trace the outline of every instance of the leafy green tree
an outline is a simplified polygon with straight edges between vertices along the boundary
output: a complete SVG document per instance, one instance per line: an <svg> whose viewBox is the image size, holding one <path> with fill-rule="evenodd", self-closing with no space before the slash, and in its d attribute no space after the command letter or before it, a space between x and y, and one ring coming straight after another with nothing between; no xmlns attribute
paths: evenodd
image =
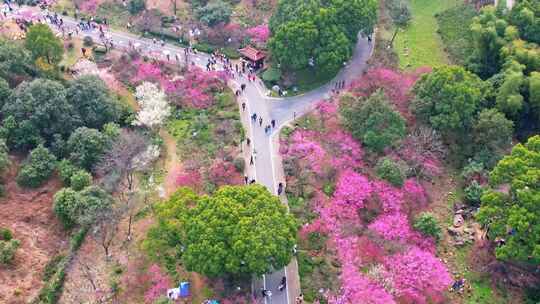
<svg viewBox="0 0 540 304"><path fill-rule="evenodd" d="M70 186L71 181L71 177L77 172L81 169L74 165L72 165L74 164L70 161L66 159L62 159L58 164L57 167L57 171L58 169L59 176L65 186Z"/></svg>
<svg viewBox="0 0 540 304"><path fill-rule="evenodd" d="M482 196L484 192L484 188L475 180L473 180L464 190L466 202L470 204L476 206L480 203L481 199Z"/></svg>
<svg viewBox="0 0 540 304"><path fill-rule="evenodd" d="M30 51L34 59L42 58L46 59L48 64L55 64L59 63L63 55L63 47L62 43L58 37L57 38L48 25L39 23L29 27L26 35L25 44L26 48Z"/></svg>
<svg viewBox="0 0 540 304"><path fill-rule="evenodd" d="M517 144L512 150L511 154L504 157L490 173L490 183L493 188L486 190L481 199L481 207L477 215L478 221L489 228L488 232L491 240L500 238L506 241L494 250L498 259L527 262L537 265L540 261L540 182L540 136L533 136L524 144ZM509 191L498 190L499 185L509 185Z"/></svg>
<svg viewBox="0 0 540 304"><path fill-rule="evenodd" d="M53 209L55 213L59 218L65 228L71 228L77 225L91 225L95 220L97 215L103 212L108 212L112 208L113 200L111 196L102 189L96 186L89 186L80 191L76 191L71 188L63 188L54 195L53 202Z"/></svg>
<svg viewBox="0 0 540 304"><path fill-rule="evenodd" d="M0 138L0 176L4 171L10 164L10 162L8 152L9 151L6 144L4 139Z"/></svg>
<svg viewBox="0 0 540 304"><path fill-rule="evenodd" d="M392 145L405 136L406 130L405 121L401 115L390 106L383 91L379 90L371 95L370 97L358 100L349 107L341 107L345 125L352 133L352 135L363 143L367 147L373 151L381 153L387 147Z"/></svg>
<svg viewBox="0 0 540 304"><path fill-rule="evenodd" d="M416 96L412 106L413 111L419 119L430 124L434 128L446 135L463 136L471 129L477 112L486 95L486 85L479 77L458 66L446 66L435 68L432 73L426 74L416 83L413 90Z"/></svg>
<svg viewBox="0 0 540 304"><path fill-rule="evenodd" d="M87 187L91 185L92 181L92 175L86 171L84 170L78 170L71 176L70 183L72 189L76 191L80 191Z"/></svg>
<svg viewBox="0 0 540 304"><path fill-rule="evenodd" d="M324 73L335 73L350 57L359 32L366 34L371 34L377 18L378 1L370 0L333 0L329 1L313 0L290 1L280 0L269 24L272 36L267 45L271 51L273 57L285 69L301 69L309 67L312 61L314 68Z"/></svg>
<svg viewBox="0 0 540 304"><path fill-rule="evenodd" d="M489 6L484 8L479 16L474 18L471 26L471 30L474 43L473 54L469 59L468 68L484 79L486 79L497 73L500 69L501 65L501 58L500 53L501 49L505 44L504 34L506 30L507 25L505 21L498 18L494 7Z"/></svg>
<svg viewBox="0 0 540 304"><path fill-rule="evenodd" d="M473 129L474 142L476 146L486 148L493 151L506 149L512 144L513 122L507 119L504 114L503 114L496 109L484 109L479 114L474 124Z"/></svg>
<svg viewBox="0 0 540 304"><path fill-rule="evenodd" d="M437 220L432 213L426 212L422 212L416 219L413 226L416 230L420 231L424 235L433 237L437 240L439 240L441 236L442 231Z"/></svg>
<svg viewBox="0 0 540 304"><path fill-rule="evenodd" d="M191 271L195 271L211 277L227 276L242 277L249 277L254 274L260 275L287 265L292 257L292 250L296 241L297 223L276 196L270 194L267 189L259 185L250 186L223 186L211 196L198 196L190 189L182 188L167 201L158 205L157 210L158 226L151 231L145 247L151 245L160 248L174 248L174 252L181 256L183 264Z"/></svg>
<svg viewBox="0 0 540 304"><path fill-rule="evenodd" d="M128 11L129 11L131 15L136 15L142 11L145 10L146 7L145 2L144 0L130 0L128 3Z"/></svg>
<svg viewBox="0 0 540 304"><path fill-rule="evenodd" d="M528 86L529 94L529 102L530 106L533 116L536 120L537 123L540 123L540 72L531 72L529 79L529 88Z"/></svg>
<svg viewBox="0 0 540 304"><path fill-rule="evenodd" d="M55 213L63 224L65 228L71 228L76 224L81 202L81 198L79 193L71 188L63 188L54 195L53 202L53 209Z"/></svg>
<svg viewBox="0 0 540 304"><path fill-rule="evenodd" d="M69 159L74 165L87 170L91 170L94 165L98 162L100 158L106 150L108 141L107 137L98 130L85 127L79 127L70 136L67 142L67 145L69 153Z"/></svg>
<svg viewBox="0 0 540 304"><path fill-rule="evenodd" d="M8 84L4 79L0 78L0 110L3 106L8 100L11 94L11 90Z"/></svg>
<svg viewBox="0 0 540 304"><path fill-rule="evenodd" d="M32 150L24 164L19 171L17 178L17 183L22 186L35 188L39 186L51 176L56 166L56 157L50 153L49 150L41 145Z"/></svg>
<svg viewBox="0 0 540 304"><path fill-rule="evenodd" d="M514 61L512 61L507 64L508 68L502 73L504 79L501 85L498 89L496 99L496 107L508 116L517 120L522 112L524 105L524 98L521 94L521 88L524 86L526 79L523 73L525 66L522 65Z"/></svg>
<svg viewBox="0 0 540 304"><path fill-rule="evenodd" d="M70 82L66 92L67 100L74 108L78 113L85 127L99 129L106 123L116 121L118 118L119 113L116 101L111 96L109 90L104 83L99 77L92 75L88 75L79 78Z"/></svg>
<svg viewBox="0 0 540 304"><path fill-rule="evenodd" d="M391 183L392 185L402 187L405 177L405 173L396 162L389 158L383 156L377 163L375 170L378 177L387 181Z"/></svg>
<svg viewBox="0 0 540 304"><path fill-rule="evenodd" d="M26 149L31 148L42 142L50 142L54 138L54 134L59 134L66 137L80 121L78 115L74 110L72 105L67 102L65 88L59 82L43 79L37 79L30 82L22 82L12 93L8 103L4 104L2 112L4 118L3 125L7 132L7 140L8 146L18 149Z"/></svg>
<svg viewBox="0 0 540 304"><path fill-rule="evenodd" d="M11 40L0 39L0 77L4 78L7 80L13 81L20 76L31 76L35 74L35 70L32 65L32 61L29 52L19 44Z"/></svg>
<svg viewBox="0 0 540 304"><path fill-rule="evenodd" d="M204 23L211 27L216 25L220 23L228 23L232 14L232 10L231 5L221 0L212 0L207 4L203 7L201 7L196 10L196 14L199 20Z"/></svg>

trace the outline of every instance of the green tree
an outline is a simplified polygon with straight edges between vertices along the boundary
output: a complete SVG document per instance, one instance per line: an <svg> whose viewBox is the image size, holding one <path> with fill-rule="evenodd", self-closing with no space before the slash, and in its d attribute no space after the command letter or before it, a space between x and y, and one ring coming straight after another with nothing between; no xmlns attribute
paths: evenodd
<svg viewBox="0 0 540 304"><path fill-rule="evenodd" d="M116 101L111 96L109 90L104 83L99 77L92 75L86 75L70 82L66 92L67 100L74 108L78 113L85 127L99 129L106 123L116 121L119 115Z"/></svg>
<svg viewBox="0 0 540 304"><path fill-rule="evenodd" d="M56 64L61 61L63 54L63 45L59 38L57 38L48 25L39 23L29 27L26 36L25 45L35 59L42 58L46 59L48 64Z"/></svg>
<svg viewBox="0 0 540 304"><path fill-rule="evenodd" d="M18 43L11 41L0 39L0 77L4 78L7 80L14 81L17 76L31 76L35 74L35 69L33 68L31 58L29 52Z"/></svg>
<svg viewBox="0 0 540 304"><path fill-rule="evenodd" d="M111 196L102 189L96 186L89 186L80 191L76 191L71 188L63 188L54 195L53 202L53 209L55 213L59 218L65 228L71 228L77 225L89 225L93 223L98 215L110 211L113 205L113 200Z"/></svg>
<svg viewBox="0 0 540 304"><path fill-rule="evenodd" d="M468 63L468 68L484 79L486 79L499 72L501 65L501 58L500 53L501 49L505 44L504 34L506 30L507 25L505 21L498 18L495 9L491 6L483 8L479 16L474 18L471 26L471 30L474 43L473 53Z"/></svg>
<svg viewBox="0 0 540 304"><path fill-rule="evenodd" d="M37 79L30 82L22 82L12 93L8 103L4 104L2 112L4 118L3 125L7 132L7 140L8 146L22 150L34 147L41 142L52 142L55 133L67 137L79 122L78 114L74 110L72 105L67 102L65 90L61 83L55 81L43 79Z"/></svg>
<svg viewBox="0 0 540 304"><path fill-rule="evenodd" d="M267 45L271 51L273 57L286 70L291 69L295 70L307 68L313 59L314 68L324 73L335 73L350 57L359 32L366 34L371 34L377 18L378 2L373 0L333 0L329 1L313 0L290 1L280 0L274 13L270 20L269 24L272 36Z"/></svg>
<svg viewBox="0 0 540 304"><path fill-rule="evenodd" d="M206 24L211 27L216 25L220 23L228 23L232 14L232 10L231 5L221 0L212 0L207 4L203 7L198 8L196 11L197 18L202 22Z"/></svg>
<svg viewBox="0 0 540 304"><path fill-rule="evenodd" d="M76 191L80 191L87 187L91 185L92 181L92 175L86 171L84 170L78 170L71 176L70 183L72 189Z"/></svg>
<svg viewBox="0 0 540 304"><path fill-rule="evenodd" d="M77 172L81 169L72 164L72 162L66 159L62 159L58 164L57 167L57 171L58 169L59 176L65 186L70 186L71 181L71 177Z"/></svg>
<svg viewBox="0 0 540 304"><path fill-rule="evenodd" d="M402 186L405 178L405 173L396 162L389 158L385 157L379 159L375 168L376 173L378 177L387 181L391 183L392 185L400 187Z"/></svg>
<svg viewBox="0 0 540 304"><path fill-rule="evenodd" d="M416 83L413 90L416 96L412 106L413 111L419 119L430 124L435 129L446 135L452 135L462 137L466 135L470 130L473 124L474 119L486 95L486 85L479 77L458 66L443 66L445 67L435 68L432 73L426 74Z"/></svg>
<svg viewBox="0 0 540 304"><path fill-rule="evenodd" d="M0 110L7 101L8 103L9 98L11 94L11 90L8 84L4 79L0 78Z"/></svg>
<svg viewBox="0 0 540 304"><path fill-rule="evenodd" d="M495 249L496 256L500 259L527 262L537 265L540 261L540 147L540 136L530 137L526 144L517 144L512 150L511 154L504 157L490 173L490 183L493 188L486 190L481 199L481 207L477 215L478 221L489 228L488 232L491 240L499 238L505 239L505 243ZM497 189L502 184L510 185L510 189L506 192Z"/></svg>
<svg viewBox="0 0 540 304"><path fill-rule="evenodd" d="M64 188L55 193L53 200L53 209L55 213L63 224L65 228L70 228L74 226L77 221L77 217L81 206L81 198L79 193L71 188Z"/></svg>
<svg viewBox="0 0 540 304"><path fill-rule="evenodd" d="M98 162L100 158L106 150L108 141L107 137L98 130L85 127L80 127L71 134L67 142L67 145L69 153L69 159L74 165L87 170L91 170L94 165Z"/></svg>
<svg viewBox="0 0 540 304"><path fill-rule="evenodd" d="M413 226L416 230L420 231L424 235L433 237L437 240L439 240L441 236L442 231L437 220L432 213L426 212L422 212L416 219Z"/></svg>
<svg viewBox="0 0 540 304"><path fill-rule="evenodd" d="M475 122L474 121L473 132L474 142L478 150L479 149L487 149L494 152L506 149L512 144L513 122L507 119L504 114L503 114L496 109L484 109L479 114Z"/></svg>
<svg viewBox="0 0 540 304"><path fill-rule="evenodd" d="M19 172L17 178L17 183L22 186L35 188L39 186L51 176L56 166L56 157L50 153L49 150L41 145L40 145L32 150Z"/></svg>
<svg viewBox="0 0 540 304"><path fill-rule="evenodd" d="M465 196L465 200L470 204L476 206L480 203L481 199L482 196L484 192L484 188L475 180L473 180L464 190Z"/></svg>
<svg viewBox="0 0 540 304"><path fill-rule="evenodd" d="M4 171L10 164L10 162L8 152L9 151L6 144L4 139L0 138L0 176Z"/></svg>
<svg viewBox="0 0 540 304"><path fill-rule="evenodd" d="M225 186L216 191L212 196L198 196L190 189L182 188L167 201L158 205L157 210L158 226L152 230L146 243L146 249L151 245L160 248L174 248L174 252L180 256L187 269L212 277L224 276L249 277L253 274L260 275L287 265L292 257L293 246L296 242L297 223L277 197L270 194L267 189L259 185L250 186Z"/></svg>
<svg viewBox="0 0 540 304"><path fill-rule="evenodd" d="M405 136L406 130L405 121L401 115L390 106L383 91L379 90L371 95L370 97L357 100L349 107L341 107L345 125L352 133L352 135L363 143L367 147L373 151L381 153L387 147L392 145Z"/></svg>
<svg viewBox="0 0 540 304"><path fill-rule="evenodd" d="M130 0L128 4L128 11L129 11L131 15L136 15L142 11L146 9L145 1L143 0Z"/></svg>

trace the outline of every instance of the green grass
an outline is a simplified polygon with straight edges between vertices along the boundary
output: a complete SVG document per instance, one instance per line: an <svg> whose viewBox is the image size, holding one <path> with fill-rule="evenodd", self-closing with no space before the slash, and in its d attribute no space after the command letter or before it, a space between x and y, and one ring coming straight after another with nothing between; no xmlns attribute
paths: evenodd
<svg viewBox="0 0 540 304"><path fill-rule="evenodd" d="M437 21L434 15L455 6L459 2L456 0L411 0L412 19L408 27L403 31L399 32L394 42L394 47L399 57L399 64L402 69L414 69L423 66L431 66L433 67L443 65L448 63L448 59L441 40L437 33Z"/></svg>
<svg viewBox="0 0 540 304"><path fill-rule="evenodd" d="M473 19L477 14L476 10L470 5L459 5L461 6L451 8L437 15L436 17L439 29L439 33L449 57L450 61L455 64L463 65L471 54L473 50L472 39L472 35L469 29Z"/></svg>

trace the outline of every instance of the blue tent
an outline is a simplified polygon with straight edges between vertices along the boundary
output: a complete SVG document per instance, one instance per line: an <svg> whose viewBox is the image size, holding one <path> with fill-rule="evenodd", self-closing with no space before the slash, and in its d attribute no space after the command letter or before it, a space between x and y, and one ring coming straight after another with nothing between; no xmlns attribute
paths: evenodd
<svg viewBox="0 0 540 304"><path fill-rule="evenodd" d="M190 286L189 282L181 282L179 286L180 293L180 297L188 297L190 296L190 292L189 290Z"/></svg>

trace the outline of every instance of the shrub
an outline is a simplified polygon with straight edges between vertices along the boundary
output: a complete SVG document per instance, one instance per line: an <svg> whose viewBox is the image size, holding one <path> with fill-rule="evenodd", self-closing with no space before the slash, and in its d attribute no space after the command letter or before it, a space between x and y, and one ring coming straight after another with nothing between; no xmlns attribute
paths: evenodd
<svg viewBox="0 0 540 304"><path fill-rule="evenodd" d="M68 160L66 159L62 159L58 164L57 168L59 173L60 178L65 186L70 186L71 181L71 177L80 169L74 165Z"/></svg>
<svg viewBox="0 0 540 304"><path fill-rule="evenodd" d="M7 228L2 228L4 227L0 228L0 240L6 241L10 241L13 237L12 232Z"/></svg>
<svg viewBox="0 0 540 304"><path fill-rule="evenodd" d="M80 191L86 187L91 185L92 181L92 175L86 171L84 170L79 170L72 175L70 181L71 188L76 191Z"/></svg>
<svg viewBox="0 0 540 304"><path fill-rule="evenodd" d="M466 202L472 205L477 206L480 204L482 194L484 193L484 188L475 180L474 180L464 189Z"/></svg>
<svg viewBox="0 0 540 304"><path fill-rule="evenodd" d="M53 209L55 213L59 218L65 228L70 228L75 225L77 218L78 213L81 206L81 199L79 193L70 188L63 188L57 192L54 196L53 202Z"/></svg>
<svg viewBox="0 0 540 304"><path fill-rule="evenodd" d="M199 20L207 25L211 27L220 23L228 23L232 14L232 10L231 5L227 3L220 0L216 0L208 3L207 5L196 10L196 14Z"/></svg>
<svg viewBox="0 0 540 304"><path fill-rule="evenodd" d="M6 264L11 263L14 257L16 251L20 245L20 241L18 240L12 239L8 241L6 241L0 240L0 264Z"/></svg>
<svg viewBox="0 0 540 304"><path fill-rule="evenodd" d="M135 15L139 13L145 9L145 1L143 0L130 0L128 4L128 12L129 10L130 14Z"/></svg>
<svg viewBox="0 0 540 304"><path fill-rule="evenodd" d="M275 83L280 80L281 76L281 72L279 69L275 68L268 68L262 75L262 79L267 82L274 83Z"/></svg>
<svg viewBox="0 0 540 304"><path fill-rule="evenodd" d="M391 159L386 157L379 159L375 168L378 177L387 181L393 185L401 187L403 184L405 178L405 174L398 164Z"/></svg>
<svg viewBox="0 0 540 304"><path fill-rule="evenodd" d="M39 186L51 176L56 166L56 159L54 155L50 153L48 149L41 145L40 145L31 151L25 163L22 167L17 177L17 183L22 186L35 188Z"/></svg>
<svg viewBox="0 0 540 304"><path fill-rule="evenodd" d="M83 39L83 45L87 47L90 47L94 44L93 39L91 36L85 36Z"/></svg>
<svg viewBox="0 0 540 304"><path fill-rule="evenodd" d="M441 229L436 218L435 218L433 214L426 212L424 212L417 217L413 226L417 230L423 234L427 236L431 236L438 240L440 239L441 235Z"/></svg>

